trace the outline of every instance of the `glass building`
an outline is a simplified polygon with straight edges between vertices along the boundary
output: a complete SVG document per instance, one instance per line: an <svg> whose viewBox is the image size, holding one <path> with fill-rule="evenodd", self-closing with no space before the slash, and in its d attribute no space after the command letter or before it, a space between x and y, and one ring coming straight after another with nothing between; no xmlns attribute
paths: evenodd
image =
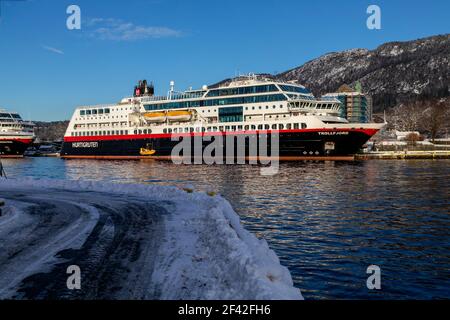
<svg viewBox="0 0 450 320"><path fill-rule="evenodd" d="M341 103L340 116L347 119L350 123L368 123L372 121L372 101L371 97L359 91L353 89L346 85L344 85L339 88L337 92L333 93L329 93L323 96L323 98L334 98L338 99Z"/></svg>

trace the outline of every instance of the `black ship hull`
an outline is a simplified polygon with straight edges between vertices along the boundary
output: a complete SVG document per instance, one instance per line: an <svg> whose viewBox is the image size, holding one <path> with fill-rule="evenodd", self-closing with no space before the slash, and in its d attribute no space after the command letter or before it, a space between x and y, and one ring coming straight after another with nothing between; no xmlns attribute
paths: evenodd
<svg viewBox="0 0 450 320"><path fill-rule="evenodd" d="M33 139L31 138L16 139L16 138L11 139L5 138L0 138L0 158L17 157L23 157L23 155L25 151L30 145L33 141Z"/></svg>
<svg viewBox="0 0 450 320"><path fill-rule="evenodd" d="M244 157L248 159L254 158L277 157L281 160L291 160L311 158L319 158L346 157L351 156L358 152L361 148L378 130L374 129L342 129L332 130L328 129L314 130L310 129L274 132L247 132L205 133L203 139L201 134L192 133L180 135L178 139L172 139L176 135L164 134L139 135L66 137L61 152L61 157L66 158L140 159L145 158L173 159L177 157L212 156L218 158L226 158L230 157L237 158ZM180 147L184 140L184 148Z"/></svg>

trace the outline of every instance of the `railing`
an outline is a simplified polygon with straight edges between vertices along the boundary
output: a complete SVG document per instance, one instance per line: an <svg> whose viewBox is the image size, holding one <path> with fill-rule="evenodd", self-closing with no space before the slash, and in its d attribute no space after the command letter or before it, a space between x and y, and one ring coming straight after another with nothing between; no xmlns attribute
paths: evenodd
<svg viewBox="0 0 450 320"><path fill-rule="evenodd" d="M109 108L117 106L116 104L99 104L97 105L92 105L80 106L76 109L90 109L105 108Z"/></svg>
<svg viewBox="0 0 450 320"><path fill-rule="evenodd" d="M197 93L174 93L170 96L158 96L146 97L142 98L141 102L165 101L181 100L186 99L194 99L203 97L204 93L205 92L201 92Z"/></svg>

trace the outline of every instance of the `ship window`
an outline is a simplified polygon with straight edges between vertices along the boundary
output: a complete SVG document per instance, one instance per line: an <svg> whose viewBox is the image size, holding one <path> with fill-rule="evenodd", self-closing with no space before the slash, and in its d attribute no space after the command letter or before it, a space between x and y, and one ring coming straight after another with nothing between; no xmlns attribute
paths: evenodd
<svg viewBox="0 0 450 320"><path fill-rule="evenodd" d="M123 130L120 130L120 135L123 135Z"/></svg>
<svg viewBox="0 0 450 320"><path fill-rule="evenodd" d="M167 129L163 129L163 133L166 134L167 133Z"/></svg>
<svg viewBox="0 0 450 320"><path fill-rule="evenodd" d="M266 124L265 125L265 130L269 130L270 129L270 125Z"/></svg>
<svg viewBox="0 0 450 320"><path fill-rule="evenodd" d="M225 126L225 130L228 131L230 130L230 126Z"/></svg>
<svg viewBox="0 0 450 320"><path fill-rule="evenodd" d="M168 133L172 133L172 128L168 128ZM146 130L144 130L145 132L146 134Z"/></svg>
<svg viewBox="0 0 450 320"><path fill-rule="evenodd" d="M140 128L138 132L140 134L142 134L142 130ZM165 130L165 129L164 128L164 130ZM165 133L165 132L164 131L164 133Z"/></svg>
<svg viewBox="0 0 450 320"><path fill-rule="evenodd" d="M255 125L251 125L251 129L254 130L256 130L256 126Z"/></svg>
<svg viewBox="0 0 450 320"><path fill-rule="evenodd" d="M86 114L85 110L80 110L80 115L83 116Z"/></svg>
<svg viewBox="0 0 450 320"><path fill-rule="evenodd" d="M243 121L243 107L227 107L223 108L219 108L219 122L238 122Z"/></svg>
<svg viewBox="0 0 450 320"><path fill-rule="evenodd" d="M91 110L86 110L86 115L91 115Z"/></svg>
<svg viewBox="0 0 450 320"><path fill-rule="evenodd" d="M217 127L213 127L213 131L216 132L218 131L218 128Z"/></svg>
<svg viewBox="0 0 450 320"><path fill-rule="evenodd" d="M134 134L137 134L137 130L134 130Z"/></svg>
<svg viewBox="0 0 450 320"><path fill-rule="evenodd" d="M238 130L242 130L243 129L242 125L238 125Z"/></svg>
<svg viewBox="0 0 450 320"><path fill-rule="evenodd" d="M219 126L219 131L224 131L224 127L223 126Z"/></svg>
<svg viewBox="0 0 450 320"><path fill-rule="evenodd" d="M205 132L206 130L206 128L204 127L202 127L202 132Z"/></svg>
<svg viewBox="0 0 450 320"><path fill-rule="evenodd" d="M244 130L249 130L249 125L246 125L244 128Z"/></svg>
<svg viewBox="0 0 450 320"><path fill-rule="evenodd" d="M189 132L189 128L185 127L187 128L184 128L184 132L187 133Z"/></svg>
<svg viewBox="0 0 450 320"><path fill-rule="evenodd" d="M294 129L299 129L299 124L298 123L294 123Z"/></svg>
<svg viewBox="0 0 450 320"><path fill-rule="evenodd" d="M207 127L207 132L211 132L211 127Z"/></svg>
<svg viewBox="0 0 450 320"><path fill-rule="evenodd" d="M290 130L292 127L292 125L291 124L287 124L286 127L286 129Z"/></svg>
<svg viewBox="0 0 450 320"><path fill-rule="evenodd" d="M302 129L306 129L307 127L306 123L302 123L301 125Z"/></svg>
<svg viewBox="0 0 450 320"><path fill-rule="evenodd" d="M231 126L231 130L234 131L236 131L236 126L234 125L235 126Z"/></svg>
<svg viewBox="0 0 450 320"><path fill-rule="evenodd" d="M279 124L278 128L281 130L285 129L284 128L284 125L283 124Z"/></svg>
<svg viewBox="0 0 450 320"><path fill-rule="evenodd" d="M275 125L274 123L272 126L272 129L276 129L277 127L276 123Z"/></svg>
<svg viewBox="0 0 450 320"><path fill-rule="evenodd" d="M104 110L102 109L98 109L98 114L103 114L104 112Z"/></svg>
<svg viewBox="0 0 450 320"><path fill-rule="evenodd" d="M97 114L97 110L96 109L92 109L94 110L91 110L92 115L96 115Z"/></svg>
<svg viewBox="0 0 450 320"><path fill-rule="evenodd" d="M173 131L175 133L179 132L178 131L178 128L174 128Z"/></svg>
<svg viewBox="0 0 450 320"><path fill-rule="evenodd" d="M190 127L189 130L191 133L194 132L194 128L192 127Z"/></svg>

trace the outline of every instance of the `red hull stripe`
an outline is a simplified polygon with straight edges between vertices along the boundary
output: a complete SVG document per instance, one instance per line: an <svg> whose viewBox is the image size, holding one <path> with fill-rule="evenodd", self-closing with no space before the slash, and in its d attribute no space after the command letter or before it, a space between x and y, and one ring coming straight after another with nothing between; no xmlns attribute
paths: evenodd
<svg viewBox="0 0 450 320"><path fill-rule="evenodd" d="M266 131L262 130L258 131L253 130L251 131L231 131L223 132L183 133L175 134L177 133L159 134L144 134L116 135L94 136L72 136L64 137L65 142L97 141L110 140L128 140L149 139L154 138L158 139L163 138L170 138L173 136L179 136L183 137L190 136L207 136L230 135L251 135L259 132L264 133L264 132L271 133L297 133L320 132L358 132L363 133L371 137L378 132L378 129L294 129L292 130L270 130Z"/></svg>
<svg viewBox="0 0 450 320"><path fill-rule="evenodd" d="M9 141L20 142L25 144L29 144L32 143L32 139L28 139L14 138L9 139L7 138L0 138L0 141Z"/></svg>

